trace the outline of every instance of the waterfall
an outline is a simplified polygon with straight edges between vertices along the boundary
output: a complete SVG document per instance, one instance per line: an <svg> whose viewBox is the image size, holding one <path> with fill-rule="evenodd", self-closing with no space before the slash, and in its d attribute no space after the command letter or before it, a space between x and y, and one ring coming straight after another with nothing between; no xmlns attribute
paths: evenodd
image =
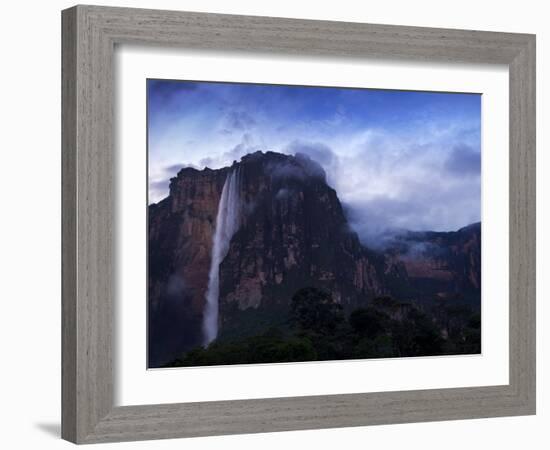
<svg viewBox="0 0 550 450"><path fill-rule="evenodd" d="M204 338L203 343L206 346L216 338L218 333L219 299L219 268L220 264L228 253L230 241L235 233L238 229L240 220L240 202L239 198L240 184L239 169L238 167L230 172L227 177L224 184L218 208L214 233L208 285L206 293L206 302L204 311L203 326L203 334Z"/></svg>

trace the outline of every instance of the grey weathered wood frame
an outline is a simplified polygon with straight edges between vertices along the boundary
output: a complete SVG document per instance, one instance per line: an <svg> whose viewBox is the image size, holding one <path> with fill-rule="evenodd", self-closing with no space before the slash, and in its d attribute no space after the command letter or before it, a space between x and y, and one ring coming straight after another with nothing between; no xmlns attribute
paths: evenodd
<svg viewBox="0 0 550 450"><path fill-rule="evenodd" d="M77 443L86 443L259 432L535 414L535 39L534 35L318 21L87 6L77 6L62 12L62 164L63 226L62 265L62 437ZM114 215L113 63L114 45L120 43L135 43L189 48L361 58L374 57L416 60L499 64L508 64L510 87L510 379L508 385L481 387L231 401L114 407L112 358L114 287L113 239Z"/></svg>

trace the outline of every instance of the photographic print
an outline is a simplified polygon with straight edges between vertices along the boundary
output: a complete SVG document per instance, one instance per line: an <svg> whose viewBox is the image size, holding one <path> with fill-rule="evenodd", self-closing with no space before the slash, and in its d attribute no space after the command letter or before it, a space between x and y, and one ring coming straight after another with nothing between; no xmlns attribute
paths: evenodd
<svg viewBox="0 0 550 450"><path fill-rule="evenodd" d="M475 354L481 353L481 94L458 93L147 79L148 215L148 368L155 368Z"/></svg>

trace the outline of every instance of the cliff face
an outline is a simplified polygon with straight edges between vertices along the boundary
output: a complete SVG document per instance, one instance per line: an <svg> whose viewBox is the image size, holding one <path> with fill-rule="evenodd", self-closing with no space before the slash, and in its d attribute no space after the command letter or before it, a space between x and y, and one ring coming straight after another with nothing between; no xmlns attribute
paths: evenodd
<svg viewBox="0 0 550 450"><path fill-rule="evenodd" d="M161 295L161 290L169 277L181 278L188 291L192 291L191 308L198 313L203 309L203 288L207 282L215 223L219 200L225 179L227 169L216 171L207 169L203 171L187 168L181 170L177 177L171 180L169 197L155 205L149 207L149 258L150 292L152 303L155 307Z"/></svg>
<svg viewBox="0 0 550 450"><path fill-rule="evenodd" d="M164 361L185 349L200 344L202 315L212 248L212 239L219 200L228 169L199 171L191 168L184 168L170 182L170 195L160 202L149 206L148 265L149 359L150 365L155 365L160 361Z"/></svg>
<svg viewBox="0 0 550 450"><path fill-rule="evenodd" d="M220 307L223 325L225 308L234 304L240 309L284 306L298 289L305 286L319 287L330 291L334 299L346 308L356 306L369 298L385 293L382 260L370 259L360 244L356 234L350 230L335 191L327 185L324 170L312 160L300 155L294 157L273 153L256 153L244 157L240 163L242 215L240 228L231 241L229 252L220 266Z"/></svg>
<svg viewBox="0 0 550 450"><path fill-rule="evenodd" d="M481 223L475 223L454 232L406 232L395 237L394 241L387 252L388 257L401 262L405 265L410 284L412 289L409 295L447 299L472 299L478 301L481 287Z"/></svg>

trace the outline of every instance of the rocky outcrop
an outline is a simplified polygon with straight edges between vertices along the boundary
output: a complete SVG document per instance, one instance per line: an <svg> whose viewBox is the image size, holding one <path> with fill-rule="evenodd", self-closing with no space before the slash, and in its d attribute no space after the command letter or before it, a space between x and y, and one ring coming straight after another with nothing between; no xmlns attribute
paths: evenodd
<svg viewBox="0 0 550 450"><path fill-rule="evenodd" d="M471 299L478 302L481 288L481 223L474 223L457 231L451 232L406 232L396 235L387 252L388 257L401 262L405 265L410 284L412 288L408 295L418 298L428 298L435 297L443 299Z"/></svg>
<svg viewBox="0 0 550 450"><path fill-rule="evenodd" d="M240 163L242 215L240 228L231 241L229 252L220 266L220 306L222 321L224 307L232 303L237 304L239 309L275 306L288 303L295 292L305 286L319 287L331 292L334 299L346 309L356 306L375 296L386 293L383 261L375 258L371 259L360 243L356 233L350 229L335 191L326 182L324 171L317 163L299 154L295 157L269 152L264 154L259 152L244 157Z"/></svg>
<svg viewBox="0 0 550 450"><path fill-rule="evenodd" d="M204 298L211 256L212 240L219 200L228 169L199 171L191 168L183 168L170 183L170 195L159 203L150 205L148 213L148 281L149 363L153 366L172 357L187 348L200 344L202 315L204 306Z"/></svg>

